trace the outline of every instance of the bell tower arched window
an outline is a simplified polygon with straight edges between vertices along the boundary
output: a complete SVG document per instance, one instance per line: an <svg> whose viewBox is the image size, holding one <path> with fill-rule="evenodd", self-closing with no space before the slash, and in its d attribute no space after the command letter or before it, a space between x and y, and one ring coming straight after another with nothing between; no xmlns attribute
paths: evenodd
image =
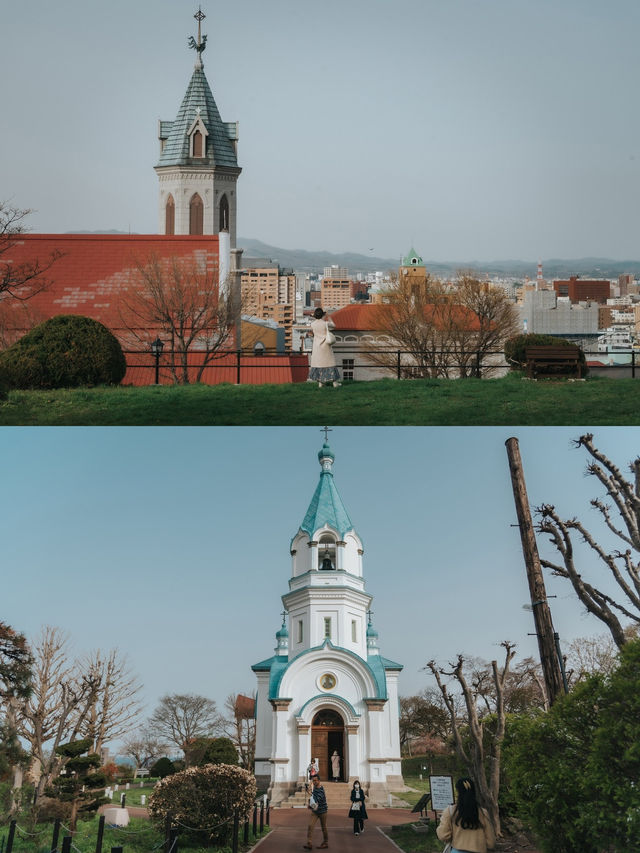
<svg viewBox="0 0 640 853"><path fill-rule="evenodd" d="M203 138L202 133L198 130L196 130L193 135L193 157L197 158L201 158L203 155Z"/></svg>
<svg viewBox="0 0 640 853"><path fill-rule="evenodd" d="M333 537L325 534L321 536L318 545L318 570L323 571L330 571L336 569L336 544Z"/></svg>
<svg viewBox="0 0 640 853"><path fill-rule="evenodd" d="M203 235L204 206L201 198L197 193L192 196L190 201L189 212L189 235Z"/></svg>
<svg viewBox="0 0 640 853"><path fill-rule="evenodd" d="M165 208L165 235L175 235L175 204L173 196L169 194Z"/></svg>
<svg viewBox="0 0 640 853"><path fill-rule="evenodd" d="M229 231L229 203L226 194L223 194L220 200L219 207L219 231Z"/></svg>

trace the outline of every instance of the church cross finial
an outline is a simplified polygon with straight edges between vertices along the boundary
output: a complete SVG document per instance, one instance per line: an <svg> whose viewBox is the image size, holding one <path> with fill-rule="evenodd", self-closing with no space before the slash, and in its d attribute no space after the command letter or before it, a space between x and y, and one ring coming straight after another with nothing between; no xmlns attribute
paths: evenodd
<svg viewBox="0 0 640 853"><path fill-rule="evenodd" d="M205 19L206 15L202 11L200 6L194 17L198 22L198 34L197 43L192 35L189 39L189 47L197 52L199 61L200 60L201 62L202 54L206 47L207 35L201 36L201 22Z"/></svg>
<svg viewBox="0 0 640 853"><path fill-rule="evenodd" d="M368 622L368 624L371 628L372 624L372 621L373 611L369 610L367 612Z"/></svg>
<svg viewBox="0 0 640 853"><path fill-rule="evenodd" d="M330 431L334 431L330 428L326 427L320 429L320 431L325 433L325 443L329 442L328 441L328 434Z"/></svg>
<svg viewBox="0 0 640 853"><path fill-rule="evenodd" d="M283 610L280 615L282 616L283 620L283 626L285 623L286 618L287 614L287 610Z"/></svg>

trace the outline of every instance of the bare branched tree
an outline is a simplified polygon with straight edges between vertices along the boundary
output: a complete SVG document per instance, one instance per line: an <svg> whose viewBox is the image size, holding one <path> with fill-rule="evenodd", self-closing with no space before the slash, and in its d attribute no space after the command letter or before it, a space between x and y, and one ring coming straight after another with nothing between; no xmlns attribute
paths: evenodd
<svg viewBox="0 0 640 853"><path fill-rule="evenodd" d="M7 201L0 201L0 299L5 295L21 301L26 300L50 286L51 281L44 275L56 261L62 256L62 252L55 250L45 259L33 259L15 263L11 257L11 251L18 243L21 235L27 231L25 221L33 210L16 208Z"/></svg>
<svg viewBox="0 0 640 853"><path fill-rule="evenodd" d="M211 737L223 731L224 723L214 701L200 695L188 694L173 694L162 697L157 708L149 719L149 729L156 738L170 742L186 753L188 745L191 741L199 737Z"/></svg>
<svg viewBox="0 0 640 853"><path fill-rule="evenodd" d="M81 729L81 737L92 739L92 746L89 751L99 755L105 744L123 737L135 726L141 707L138 696L142 686L138 679L130 670L126 660L122 657L116 648L105 654L100 651L96 651L87 656L81 663L82 670L99 686Z"/></svg>
<svg viewBox="0 0 640 853"><path fill-rule="evenodd" d="M167 742L152 736L143 728L141 728L131 734L123 740L123 754L133 759L137 768L149 769L157 760L167 754L169 747Z"/></svg>
<svg viewBox="0 0 640 853"><path fill-rule="evenodd" d="M194 376L194 372L189 370L189 354L198 354L198 366L195 372L195 381L199 383L205 369L221 351L226 350L233 340L234 331L241 315L241 300L231 287L218 286L217 271L208 268L206 260L176 257L161 259L155 256L145 264L140 263L131 278L129 294L122 299L120 310L121 320L131 339L148 347L154 337L162 334L168 347L168 365L175 383L188 384Z"/></svg>
<svg viewBox="0 0 640 853"><path fill-rule="evenodd" d="M67 637L57 628L46 626L33 646L34 661L31 694L22 707L18 719L19 734L28 742L33 757L39 766L40 774L37 789L39 797L64 764L64 759L55 752L61 744L75 740L79 735L100 688L100 680L97 675L83 671L76 661L71 658Z"/></svg>
<svg viewBox="0 0 640 853"><path fill-rule="evenodd" d="M575 446L584 448L592 459L587 466L587 474L594 477L604 486L608 499L594 498L589 502L600 514L605 526L621 545L621 549L611 549L601 544L587 527L577 518L563 519L553 505L547 503L536 509L541 518L536 530L548 535L561 561L541 559L541 564L555 575L569 580L576 594L587 610L607 625L618 648L627 642L628 637L622 620L628 620L633 626L640 627L640 457L629 465L633 480L627 479L616 465L594 446L592 434L585 434L574 442ZM580 565L574 549L573 535L575 531L618 587L620 594L619 600L584 578L585 568Z"/></svg>
<svg viewBox="0 0 640 853"><path fill-rule="evenodd" d="M500 761L506 721L505 696L505 685L515 651L514 645L506 641L501 644L505 651L505 659L500 669L496 661L491 661L491 676L493 692L493 702L488 704L489 693L485 677L469 680L464 670L465 658L459 654L456 664L450 663L450 671L440 667L432 660L426 665L434 675L450 717L456 751L476 785L480 802L487 810L496 834L500 836L500 822L498 801L500 784ZM463 721L459 718L456 708L455 694L450 693L449 685L442 680L442 676L455 679L464 699L466 713ZM490 709L492 724L489 730L484 724ZM486 755L487 738L490 745L490 753ZM468 732L468 738L463 737L463 726Z"/></svg>
<svg viewBox="0 0 640 853"><path fill-rule="evenodd" d="M410 376L425 378L441 378L489 375L495 369L490 362L490 354L502 348L503 341L517 331L517 320L515 306L503 290L491 287L464 273L455 284L446 286L426 274L423 282L396 280L386 295L386 305L377 312L379 329L410 355L404 372ZM389 351L376 354L375 361L397 372L396 353Z"/></svg>
<svg viewBox="0 0 640 853"><path fill-rule="evenodd" d="M231 740L237 750L241 766L253 772L255 755L256 724L255 715L255 696L250 697L239 694L230 694L225 702L226 717L224 721L224 735Z"/></svg>

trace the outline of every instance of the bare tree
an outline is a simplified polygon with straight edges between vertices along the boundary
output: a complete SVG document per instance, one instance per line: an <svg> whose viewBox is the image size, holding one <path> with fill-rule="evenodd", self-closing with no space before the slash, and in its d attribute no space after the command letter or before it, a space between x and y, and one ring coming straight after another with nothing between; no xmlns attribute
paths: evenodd
<svg viewBox="0 0 640 853"><path fill-rule="evenodd" d="M174 744L186 754L189 742L199 737L210 737L222 731L224 723L214 701L200 695L188 694L173 694L162 697L157 708L149 719L149 727L154 736Z"/></svg>
<svg viewBox="0 0 640 853"><path fill-rule="evenodd" d="M96 651L87 656L81 663L82 670L99 686L81 728L81 735L92 740L90 752L100 754L105 743L121 738L136 725L136 719L141 709L138 695L142 686L137 677L131 672L127 663L116 648L104 655L101 651Z"/></svg>
<svg viewBox="0 0 640 853"><path fill-rule="evenodd" d="M152 736L144 729L140 728L135 732L126 737L123 742L123 754L133 759L137 768L149 769L158 759L166 755L169 748L166 742Z"/></svg>
<svg viewBox="0 0 640 853"><path fill-rule="evenodd" d="M496 834L500 836L500 822L498 801L500 784L500 761L506 721L505 698L504 692L511 661L515 654L514 645L506 641L501 644L505 651L504 663L500 669L495 661L491 661L491 676L493 691L493 703L488 704L488 692L485 678L470 682L464 672L465 658L459 654L456 664L450 664L451 670L440 668L432 659L427 665L435 678L449 712L456 751L476 785L480 802L487 810ZM442 679L442 675L455 679L464 699L466 714L464 720L460 720L456 711L455 699L446 683ZM468 740L463 737L462 724L468 729ZM491 728L484 725L490 710ZM485 747L487 737L491 747L487 756Z"/></svg>
<svg viewBox="0 0 640 853"><path fill-rule="evenodd" d="M7 201L0 201L0 299L5 295L21 301L27 300L48 287L52 283L44 275L63 253L55 249L45 260L32 259L16 263L11 257L11 251L18 244L21 235L27 231L25 220L34 211L16 208Z"/></svg>
<svg viewBox="0 0 640 853"><path fill-rule="evenodd" d="M445 285L426 274L424 281L396 280L385 296L386 304L377 312L378 330L383 332L410 356L405 366L405 375L424 378L444 378L489 375L494 368L487 361L489 355L501 347L505 339L517 330L515 306L503 291L480 282L468 274L461 274L456 284ZM373 360L397 372L396 353L386 350L375 355Z"/></svg>
<svg viewBox="0 0 640 853"><path fill-rule="evenodd" d="M407 697L400 697L400 718L399 722L401 750L408 755L412 756L412 745L417 742L421 744L428 738L432 742L438 741L442 743L451 735L451 729L448 712L439 693L435 697L428 689L419 694Z"/></svg>
<svg viewBox="0 0 640 853"><path fill-rule="evenodd" d="M232 288L219 286L216 271L208 268L205 260L189 259L174 257L164 260L154 256L145 264L138 264L136 271L132 276L129 295L123 298L120 311L122 322L132 339L147 346L160 333L168 339L169 365L174 382L188 385L193 374L189 369L189 355L197 352L200 362L195 372L195 381L199 383L206 367L232 343L235 327L241 317L241 301Z"/></svg>
<svg viewBox="0 0 640 853"><path fill-rule="evenodd" d="M605 526L622 547L611 549L601 544L587 527L575 517L564 520L552 504L544 504L536 510L541 517L537 530L547 534L561 561L541 560L541 564L555 575L569 580L576 594L587 610L607 625L619 649L628 639L622 619L627 619L636 627L640 626L640 457L629 465L634 481L628 480L616 465L594 446L592 434L585 434L574 442L575 446L584 448L592 459L587 466L587 474L596 478L604 487L609 501L594 497L590 503L600 514ZM619 600L585 579L586 568L574 551L573 532L579 536L621 593Z"/></svg>
<svg viewBox="0 0 640 853"><path fill-rule="evenodd" d="M241 766L253 772L255 755L256 722L255 717L255 695L250 697L239 694L232 694L225 700L225 709L227 716L224 721L224 733L232 742L236 748Z"/></svg>
<svg viewBox="0 0 640 853"><path fill-rule="evenodd" d="M18 720L18 732L30 745L32 756L39 765L40 773L37 789L38 797L64 765L64 759L55 752L60 745L76 740L100 689L100 678L93 673L83 672L75 660L71 660L67 637L58 628L46 626L33 646L34 661L31 694L21 708Z"/></svg>

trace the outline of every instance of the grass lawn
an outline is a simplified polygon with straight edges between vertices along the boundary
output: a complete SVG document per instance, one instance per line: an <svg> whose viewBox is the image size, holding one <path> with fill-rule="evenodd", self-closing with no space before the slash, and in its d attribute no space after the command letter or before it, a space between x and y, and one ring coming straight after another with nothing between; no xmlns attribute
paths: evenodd
<svg viewBox="0 0 640 853"><path fill-rule="evenodd" d="M154 785L145 785L141 788L139 782L132 782L128 791L124 785L119 785L118 791L113 790L113 794L111 801L114 806L119 806L122 794L126 794L126 806L141 806L141 796L146 795L146 802L145 807L148 805L150 796L154 789Z"/></svg>
<svg viewBox="0 0 640 853"><path fill-rule="evenodd" d="M429 781L428 776L421 780L417 777L405 776L404 779L406 786L415 789L414 791L398 792L394 792L394 796L403 800L413 807L415 806L424 794L429 791Z"/></svg>
<svg viewBox="0 0 640 853"><path fill-rule="evenodd" d="M413 829L411 824L406 824L400 827L394 827L392 831L386 832L389 836L404 853L434 853L442 851L444 843L437 838L434 824L430 823L426 831L417 831Z"/></svg>
<svg viewBox="0 0 640 853"><path fill-rule="evenodd" d="M308 383L275 385L153 386L142 388L102 388L32 392L11 391L6 400L0 402L0 425L314 425L327 423L340 425L640 425L640 380L595 378L581 382L561 381L529 381L516 374L493 380L385 380L351 383L337 389Z"/></svg>

